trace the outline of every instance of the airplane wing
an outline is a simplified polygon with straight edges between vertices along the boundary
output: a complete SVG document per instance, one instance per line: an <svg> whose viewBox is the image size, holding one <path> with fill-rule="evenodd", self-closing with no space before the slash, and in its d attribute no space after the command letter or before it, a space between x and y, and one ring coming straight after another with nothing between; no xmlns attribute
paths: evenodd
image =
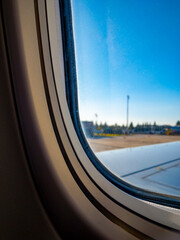
<svg viewBox="0 0 180 240"><path fill-rule="evenodd" d="M145 189L166 194L170 194L180 196L180 141L176 142L166 143L157 144L146 146L130 148L114 150L102 152L97 153L97 157L101 160L108 169L116 175L129 183Z"/></svg>

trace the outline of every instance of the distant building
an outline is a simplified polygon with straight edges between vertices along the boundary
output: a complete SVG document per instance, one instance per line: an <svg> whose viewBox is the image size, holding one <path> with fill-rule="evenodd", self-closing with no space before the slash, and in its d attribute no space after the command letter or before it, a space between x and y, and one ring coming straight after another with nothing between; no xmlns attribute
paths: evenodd
<svg viewBox="0 0 180 240"><path fill-rule="evenodd" d="M169 135L179 135L180 133L180 126L176 126L174 127L169 127L167 133Z"/></svg>
<svg viewBox="0 0 180 240"><path fill-rule="evenodd" d="M89 137L93 137L93 133L95 128L93 122L94 121L81 121L82 126L86 136Z"/></svg>

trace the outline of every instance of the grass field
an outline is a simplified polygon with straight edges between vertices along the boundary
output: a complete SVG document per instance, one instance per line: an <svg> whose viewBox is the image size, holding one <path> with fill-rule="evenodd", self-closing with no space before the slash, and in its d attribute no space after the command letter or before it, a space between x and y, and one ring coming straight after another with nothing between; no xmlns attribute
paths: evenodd
<svg viewBox="0 0 180 240"><path fill-rule="evenodd" d="M154 144L171 142L180 141L180 136L175 136L155 135L148 135L139 134L135 135L124 136L110 137L97 137L89 139L88 140L89 143L92 149L96 152L106 151L109 150L125 148L141 146Z"/></svg>

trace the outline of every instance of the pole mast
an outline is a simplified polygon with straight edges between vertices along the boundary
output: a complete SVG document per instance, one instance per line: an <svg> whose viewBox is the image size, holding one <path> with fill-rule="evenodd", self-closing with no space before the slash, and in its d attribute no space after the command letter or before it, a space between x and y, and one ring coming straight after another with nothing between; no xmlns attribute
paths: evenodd
<svg viewBox="0 0 180 240"><path fill-rule="evenodd" d="M129 121L129 98L130 98L128 94L127 96L127 133L128 135L128 131Z"/></svg>

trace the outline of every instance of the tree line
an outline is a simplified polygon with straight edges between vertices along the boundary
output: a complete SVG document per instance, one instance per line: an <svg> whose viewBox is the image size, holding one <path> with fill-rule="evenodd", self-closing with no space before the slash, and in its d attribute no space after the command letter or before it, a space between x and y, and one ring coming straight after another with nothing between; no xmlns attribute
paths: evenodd
<svg viewBox="0 0 180 240"><path fill-rule="evenodd" d="M155 133L155 132L159 133L163 131L163 129L170 127L172 125L165 124L167 125L159 125L154 122L153 124L149 123L146 122L141 124L139 123L135 125L134 126L133 122L130 123L127 130L127 126L123 125L118 125L117 123L112 125L108 125L105 121L105 123L95 124L95 129L99 132L113 134L122 134L128 131L128 132L137 133L145 133L143 132L150 133ZM176 126L180 126L180 121L179 119L176 123Z"/></svg>

